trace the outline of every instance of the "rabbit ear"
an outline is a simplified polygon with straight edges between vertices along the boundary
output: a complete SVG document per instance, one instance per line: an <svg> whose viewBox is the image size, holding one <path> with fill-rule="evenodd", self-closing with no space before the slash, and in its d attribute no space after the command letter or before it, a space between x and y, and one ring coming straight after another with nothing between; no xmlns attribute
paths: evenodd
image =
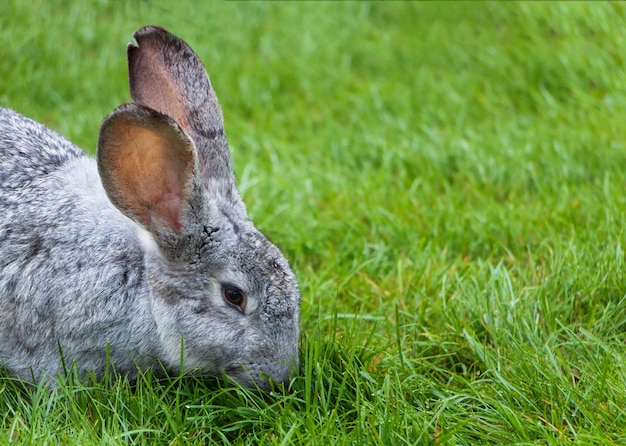
<svg viewBox="0 0 626 446"><path fill-rule="evenodd" d="M169 117L150 109L132 104L127 104L117 108L103 121L100 131L97 152L98 169L105 189L111 201L124 213L141 224L154 234L158 235L165 233L181 234L181 210L188 201L195 169L194 144L174 121Z"/></svg>
<svg viewBox="0 0 626 446"><path fill-rule="evenodd" d="M185 42L160 27L145 27L132 34L137 44L128 44L127 49L131 98L137 104L146 106L173 118L194 141L197 148L201 171L207 187L211 179L225 180L226 192L234 184L229 152L224 133L222 113L205 69L197 56Z"/></svg>

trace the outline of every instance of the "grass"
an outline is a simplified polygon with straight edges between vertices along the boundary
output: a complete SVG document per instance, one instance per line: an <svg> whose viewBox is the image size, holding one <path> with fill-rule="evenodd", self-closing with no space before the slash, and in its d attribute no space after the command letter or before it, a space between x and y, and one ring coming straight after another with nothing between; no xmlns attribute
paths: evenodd
<svg viewBox="0 0 626 446"><path fill-rule="evenodd" d="M626 440L626 295L623 212L626 207L626 27L626 7L617 3L243 3L93 1L69 5L65 1L8 1L0 15L0 102L47 124L92 153L101 118L128 99L124 47L134 29L148 23L162 25L187 40L205 63L222 104L239 187L254 222L284 250L299 277L302 293L301 373L291 383L290 392L259 395L225 383L205 383L188 376L158 382L148 371L133 385L124 380L65 384L51 394L40 387L25 390L7 376L0 377L0 443L23 444L414 444L620 444Z"/></svg>

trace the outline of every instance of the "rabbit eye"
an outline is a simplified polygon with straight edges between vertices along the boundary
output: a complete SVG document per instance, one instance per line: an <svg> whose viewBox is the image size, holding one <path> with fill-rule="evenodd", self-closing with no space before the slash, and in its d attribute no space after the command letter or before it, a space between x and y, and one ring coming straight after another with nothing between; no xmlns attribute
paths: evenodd
<svg viewBox="0 0 626 446"><path fill-rule="evenodd" d="M246 298L244 292L240 289L234 286L230 285L222 285L222 295L226 302L233 306L237 307L241 312L244 312L246 304Z"/></svg>

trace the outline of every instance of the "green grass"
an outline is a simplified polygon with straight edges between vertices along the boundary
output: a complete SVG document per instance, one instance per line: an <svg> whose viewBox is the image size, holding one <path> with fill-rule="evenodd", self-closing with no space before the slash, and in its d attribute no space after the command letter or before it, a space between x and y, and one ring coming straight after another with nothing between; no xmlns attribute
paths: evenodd
<svg viewBox="0 0 626 446"><path fill-rule="evenodd" d="M620 444L626 441L626 286L624 261L626 193L626 6L616 3L253 3L91 1L70 6L63 1L7 1L0 12L0 105L9 106L56 129L92 153L101 119L120 103L129 101L124 46L133 31L145 24L160 24L188 41L205 63L223 107L239 187L254 222L284 250L299 277L302 293L301 373L291 383L291 392L260 395L223 383L204 383L187 376L159 382L147 372L134 386L123 380L93 384L68 383L50 394L41 387L27 390L5 376L0 379L0 444L205 444L209 442L240 444Z"/></svg>

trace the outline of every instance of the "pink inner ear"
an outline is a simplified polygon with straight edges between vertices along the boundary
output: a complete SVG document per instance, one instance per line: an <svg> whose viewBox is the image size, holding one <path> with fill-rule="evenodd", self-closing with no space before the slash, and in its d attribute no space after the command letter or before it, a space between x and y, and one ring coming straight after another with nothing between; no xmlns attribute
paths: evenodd
<svg viewBox="0 0 626 446"><path fill-rule="evenodd" d="M181 212L189 198L185 189L194 171L193 144L184 133L161 115L148 114L145 110L138 111L133 108L128 111L122 110L107 121L100 147L100 159L103 183L112 200L118 208L129 215L155 234L168 230L180 235L183 229L185 216Z"/></svg>
<svg viewBox="0 0 626 446"><path fill-rule="evenodd" d="M157 208L157 213L165 218L170 227L178 234L180 233L181 229L180 217L181 199L180 194L170 191L168 191L154 198L155 207Z"/></svg>
<svg viewBox="0 0 626 446"><path fill-rule="evenodd" d="M159 221L165 224L178 235L182 230L181 209L186 199L184 189L189 167L180 155L169 151L175 146L176 142L170 138L156 139L147 138L144 134L144 142L151 141L142 151L141 171L136 173L140 181L136 187L136 192L151 208L148 226L153 230L158 230Z"/></svg>

